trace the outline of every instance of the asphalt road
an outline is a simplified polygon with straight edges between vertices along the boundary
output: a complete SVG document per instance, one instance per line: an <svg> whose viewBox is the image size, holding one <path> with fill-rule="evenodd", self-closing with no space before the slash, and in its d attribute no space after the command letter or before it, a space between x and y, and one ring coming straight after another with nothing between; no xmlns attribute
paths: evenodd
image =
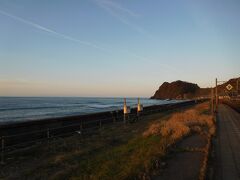
<svg viewBox="0 0 240 180"><path fill-rule="evenodd" d="M219 107L217 118L218 130L216 146L216 174L214 179L221 180L240 180L240 114L226 105L221 104Z"/></svg>

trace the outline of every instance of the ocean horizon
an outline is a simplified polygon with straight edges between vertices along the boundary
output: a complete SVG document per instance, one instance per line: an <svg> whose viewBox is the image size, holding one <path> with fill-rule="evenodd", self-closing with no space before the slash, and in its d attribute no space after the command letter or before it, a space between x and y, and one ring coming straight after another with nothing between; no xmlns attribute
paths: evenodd
<svg viewBox="0 0 240 180"><path fill-rule="evenodd" d="M95 113L122 109L123 105L124 98L116 97L0 97L0 125L18 122L32 121L50 118L64 117L69 116L90 114ZM180 101L172 100L155 100L147 98L140 98L140 102L144 107L153 105L157 105L175 103ZM129 106L132 108L137 106L137 98L130 98L126 98L128 107Z"/></svg>

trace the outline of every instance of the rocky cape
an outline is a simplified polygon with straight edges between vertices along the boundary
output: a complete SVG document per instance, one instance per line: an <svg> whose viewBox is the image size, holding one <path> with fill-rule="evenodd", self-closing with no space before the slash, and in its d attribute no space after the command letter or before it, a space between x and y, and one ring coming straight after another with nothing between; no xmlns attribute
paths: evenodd
<svg viewBox="0 0 240 180"><path fill-rule="evenodd" d="M201 88L196 84L188 82L178 80L170 83L168 82L164 82L155 93L151 98L152 99L189 99L203 97L210 97L211 92L211 88ZM230 80L218 86L218 91L220 95L226 95L226 87L229 83L230 84L233 86L233 90L231 91L236 91L237 82L237 78L233 78L235 79L230 79Z"/></svg>

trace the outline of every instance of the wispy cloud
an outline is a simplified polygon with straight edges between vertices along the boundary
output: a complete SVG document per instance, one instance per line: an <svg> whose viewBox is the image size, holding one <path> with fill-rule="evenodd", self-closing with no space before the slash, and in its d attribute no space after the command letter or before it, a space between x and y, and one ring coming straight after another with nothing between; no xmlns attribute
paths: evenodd
<svg viewBox="0 0 240 180"><path fill-rule="evenodd" d="M95 43L80 40L67 35L63 34L31 21L25 19L14 15L4 11L0 10L0 14L1 14L15 20L30 26L37 29L44 31L48 33L67 40L81 44L87 46L98 49L111 54L114 54L115 50L122 54L127 54L132 57L134 57L140 60L147 62L151 61L156 62L147 57L137 55L136 53L127 51L119 48L114 50L111 45L107 45L107 46L100 43L95 44ZM107 0L97 0L97 2L102 2L99 4L104 4L103 8L104 8L115 16L123 22L128 25L133 27L138 31L145 34L145 31L144 31L140 28L132 24L125 19L118 15L112 10L116 9L135 17L139 15L123 7L116 3ZM173 67L166 64L160 64L158 63L162 68L167 69L170 71L177 71Z"/></svg>
<svg viewBox="0 0 240 180"><path fill-rule="evenodd" d="M0 10L0 14L1 14L8 17L20 22L21 22L27 25L31 26L35 28L49 33L58 37L60 37L67 40L82 44L83 45L88 46L105 51L107 50L93 43L87 41L83 41L72 37L58 32L43 26L38 24L25 19L14 15L4 11Z"/></svg>
<svg viewBox="0 0 240 180"><path fill-rule="evenodd" d="M131 16L135 17L139 17L140 15L137 13L129 9L124 7L117 3L109 0L96 0L97 2L103 5L107 5L106 6L114 8L126 13Z"/></svg>
<svg viewBox="0 0 240 180"><path fill-rule="evenodd" d="M135 18L140 17L140 15L136 13L129 9L122 6L118 3L114 2L110 0L95 0L96 4L100 7L104 9L106 11L112 16L114 17L120 21L124 24L130 27L140 33L148 36L151 37L143 28L131 22L129 17Z"/></svg>

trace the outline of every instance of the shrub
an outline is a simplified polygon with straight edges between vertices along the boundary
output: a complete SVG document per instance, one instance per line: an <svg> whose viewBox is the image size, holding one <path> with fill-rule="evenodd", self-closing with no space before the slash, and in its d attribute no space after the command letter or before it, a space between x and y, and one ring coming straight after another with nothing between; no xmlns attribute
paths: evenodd
<svg viewBox="0 0 240 180"><path fill-rule="evenodd" d="M174 113L167 121L154 123L143 133L143 136L146 137L153 135L159 135L163 137L164 138L168 138L170 142L172 142L173 143L187 135L191 132L196 132L201 133L206 127L210 134L214 134L215 130L214 122L212 117L210 115L206 115L206 113L202 113L208 111L209 105L206 103L197 106L193 109L187 110L183 112Z"/></svg>

